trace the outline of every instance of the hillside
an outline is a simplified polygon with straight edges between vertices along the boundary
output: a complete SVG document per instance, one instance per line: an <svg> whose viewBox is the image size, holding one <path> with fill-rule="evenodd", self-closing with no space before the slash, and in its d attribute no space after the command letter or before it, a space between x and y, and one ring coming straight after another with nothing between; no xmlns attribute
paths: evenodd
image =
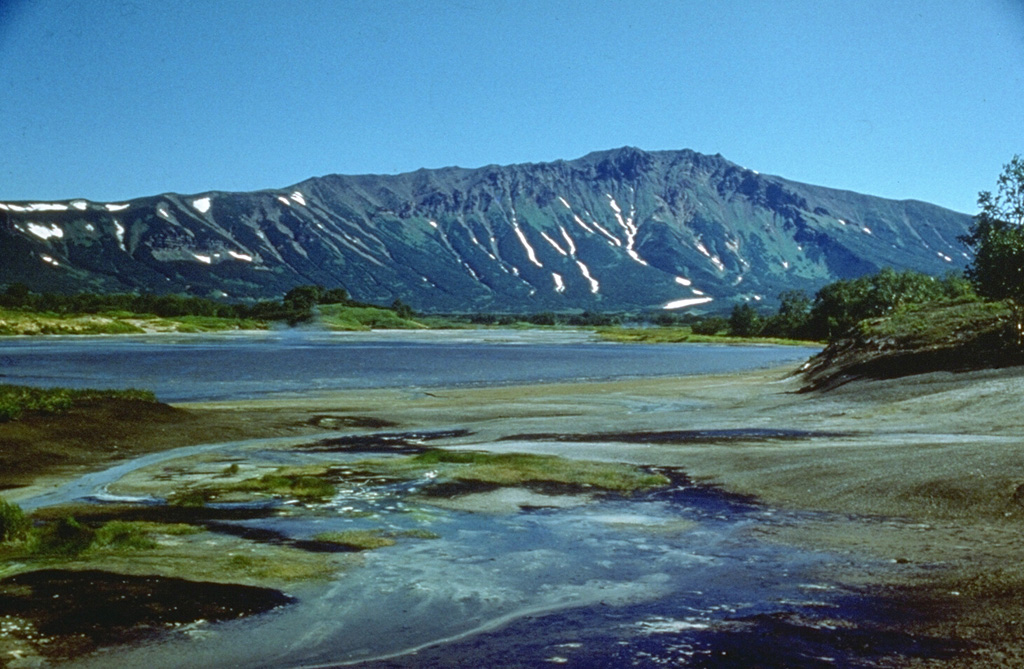
<svg viewBox="0 0 1024 669"><path fill-rule="evenodd" d="M238 298L276 297L298 284L344 285L356 300L383 304L398 299L422 311L693 309L726 309L736 301L770 302L787 289L814 291L833 280L855 277L888 266L937 274L964 268L968 251L957 239L972 221L968 216L921 202L889 200L799 183L749 170L720 157L685 151L648 152L624 148L551 163L426 170L392 176L325 176L277 190L237 193L165 194L109 204L86 201L0 203L0 284L22 281L35 290L152 291Z"/></svg>

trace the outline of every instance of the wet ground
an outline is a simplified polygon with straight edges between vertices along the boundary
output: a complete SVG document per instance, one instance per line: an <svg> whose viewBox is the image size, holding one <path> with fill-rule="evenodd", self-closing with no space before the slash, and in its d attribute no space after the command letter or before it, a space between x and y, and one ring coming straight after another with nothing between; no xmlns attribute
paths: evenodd
<svg viewBox="0 0 1024 669"><path fill-rule="evenodd" d="M185 656L192 666L541 666L547 663L575 666L870 666L884 657L940 657L959 649L955 643L887 631L869 592L849 589L823 576L850 557L763 542L758 532L809 521L810 515L768 508L753 499L692 482L681 469L646 467L667 483L645 490L623 493L541 480L512 485L462 481L425 469L397 477L375 475L359 462L402 457L438 446L481 447L469 429L396 431L306 439L258 440L154 454L86 477L25 505L88 503L91 523L110 518L192 523L213 534L243 539L254 554L271 545L315 554L360 551L362 563L317 586L297 584L287 595L271 590L274 611L231 622L214 622L234 616L196 615L188 629L174 629L189 614L160 618L161 612L178 609L160 583L153 583L154 621L140 614L136 625L93 622L79 648L107 646L99 655L78 657L73 666L177 667ZM283 495L190 508L165 504L167 492L183 485L229 484L257 473L326 459L334 463L326 471L336 490L327 500L302 501ZM724 431L644 431L586 436L590 442L688 443L746 438L763 445L824 436L779 429ZM322 538L370 534L386 541L372 551ZM513 441L581 442L580 434L510 435ZM36 575L36 590L60 588L67 571ZM198 604L219 600L195 583L181 585ZM69 648L68 634L83 634L68 627L55 638ZM128 594L123 620L137 613ZM263 611L254 604L239 615ZM247 472L230 468L242 461Z"/></svg>

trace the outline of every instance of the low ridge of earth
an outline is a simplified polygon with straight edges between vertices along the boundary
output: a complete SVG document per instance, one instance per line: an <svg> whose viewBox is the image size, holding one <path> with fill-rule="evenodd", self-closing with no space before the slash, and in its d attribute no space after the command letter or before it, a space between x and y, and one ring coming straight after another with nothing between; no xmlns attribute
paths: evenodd
<svg viewBox="0 0 1024 669"><path fill-rule="evenodd" d="M723 311L738 302L774 301L786 289L813 292L834 280L858 277L888 266L938 275L963 269L970 254L958 238L967 232L972 217L923 202L890 200L795 182L743 168L723 158L686 151L651 152L627 148L593 153L577 160L468 169L454 167L387 176L323 176L280 189L243 193L166 194L107 204L81 200L0 203L0 283L23 282L36 291L151 292L238 298L278 297L297 284L344 286L355 299L385 305L398 298L421 311L694 309Z"/></svg>
<svg viewBox="0 0 1024 669"><path fill-rule="evenodd" d="M969 298L959 301L940 303L907 305L884 317L862 321L852 333L831 343L801 369L807 390L833 388L859 378L896 378L935 372L961 372L1005 367L1024 364L1024 312L1011 302L985 302Z"/></svg>

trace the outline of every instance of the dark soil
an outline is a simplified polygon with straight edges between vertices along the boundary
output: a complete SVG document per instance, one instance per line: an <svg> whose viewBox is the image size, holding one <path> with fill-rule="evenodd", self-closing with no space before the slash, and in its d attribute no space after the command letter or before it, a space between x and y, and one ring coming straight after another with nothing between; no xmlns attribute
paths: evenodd
<svg viewBox="0 0 1024 669"><path fill-rule="evenodd" d="M626 443L680 444L695 443L724 443L736 441L750 442L759 441L798 440L819 437L840 437L845 435L839 433L786 429L746 428L744 429L721 429L653 431L615 432L570 434L562 433L539 433L510 435L499 440L550 441L573 443L600 441Z"/></svg>
<svg viewBox="0 0 1024 669"><path fill-rule="evenodd" d="M17 575L0 580L0 615L14 616L31 621L39 633L49 640L45 644L34 638L41 652L51 657L70 657L99 647L133 641L180 625L202 620L214 622L258 614L294 602L293 598L273 589L152 576L131 576L96 570L78 571L47 569Z"/></svg>
<svg viewBox="0 0 1024 669"><path fill-rule="evenodd" d="M418 431L366 434L368 435L349 435L321 440L304 446L299 449L308 452L357 452L371 454L389 453L398 454L414 454L428 450L425 442L463 437L472 434L469 430L457 429L452 430Z"/></svg>

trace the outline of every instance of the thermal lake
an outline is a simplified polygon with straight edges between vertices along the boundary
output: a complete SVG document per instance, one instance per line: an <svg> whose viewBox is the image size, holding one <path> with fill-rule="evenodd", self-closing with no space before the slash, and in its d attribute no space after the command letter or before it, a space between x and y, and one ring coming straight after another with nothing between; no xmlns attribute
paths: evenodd
<svg viewBox="0 0 1024 669"><path fill-rule="evenodd" d="M671 445L688 440L752 439L771 445L791 440L830 440L836 435L734 426L714 432L690 431L701 406L676 401L668 395L581 394L578 412L572 398L548 414L495 410L484 419L452 410L439 414L413 400L397 427L335 430L315 435L208 444L145 455L23 501L26 509L74 501L100 505L114 501L164 505L174 484L224 470L329 464L335 473L334 494L316 503L286 497L219 506L247 511L207 525L211 531L271 544L326 551L314 538L325 533L372 532L395 539L388 545L352 555L331 579L296 583L286 591L296 602L254 617L176 628L126 646L112 646L69 663L77 667L234 667L605 666L794 667L869 666L887 652L931 655L944 650L907 637L835 621L874 617L870 596L835 583L826 575L855 558L762 540L762 529L803 523L810 515L777 509L689 480L683 461L675 462ZM15 339L0 342L0 371L7 383L153 389L163 401L253 400L358 395L359 389L387 389L430 397L444 389L506 386L505 398L516 398L518 384L657 378L797 366L810 349L762 346L630 345L597 342L584 333L488 332L342 334L291 332L246 335ZM646 474L663 477L665 484L623 493L562 485L458 485L441 495L443 471L426 467L399 477L365 476L359 462L407 457L431 448L457 452L556 454L572 459L638 463ZM656 416L649 425L677 431L575 433L612 404L622 416Z"/></svg>

